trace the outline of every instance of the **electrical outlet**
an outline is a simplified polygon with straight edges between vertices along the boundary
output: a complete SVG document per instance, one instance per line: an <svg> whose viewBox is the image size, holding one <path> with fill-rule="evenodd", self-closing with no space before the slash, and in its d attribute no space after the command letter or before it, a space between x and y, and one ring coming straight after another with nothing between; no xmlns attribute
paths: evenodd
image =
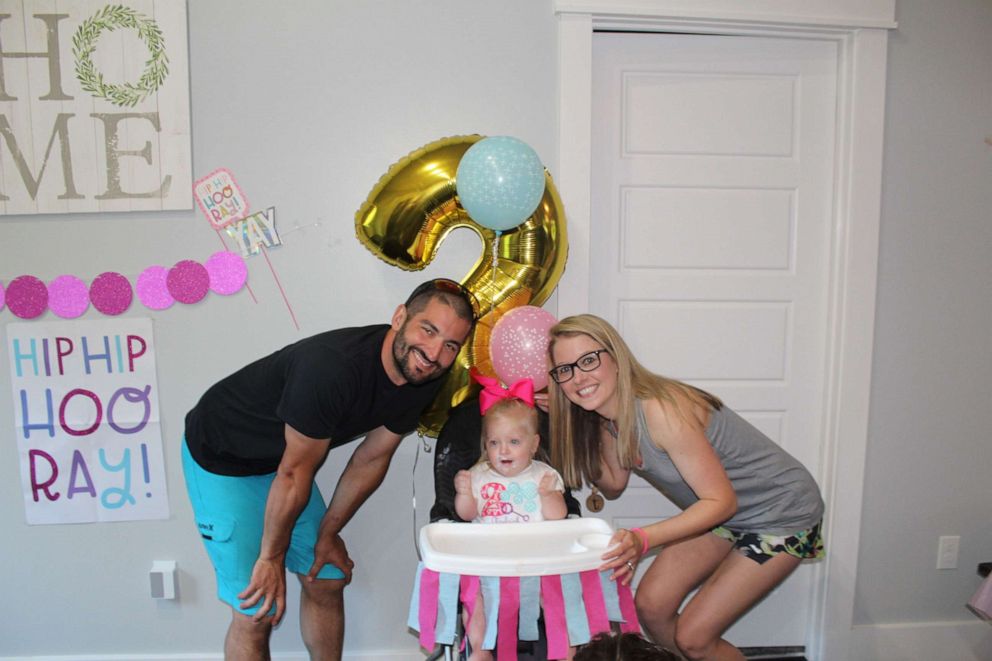
<svg viewBox="0 0 992 661"><path fill-rule="evenodd" d="M958 560L960 540L960 536L940 536L938 547L937 569L957 569L958 565Z"/></svg>
<svg viewBox="0 0 992 661"><path fill-rule="evenodd" d="M171 600L176 598L176 561L154 561L149 576L150 582L151 596L156 599L160 599Z"/></svg>

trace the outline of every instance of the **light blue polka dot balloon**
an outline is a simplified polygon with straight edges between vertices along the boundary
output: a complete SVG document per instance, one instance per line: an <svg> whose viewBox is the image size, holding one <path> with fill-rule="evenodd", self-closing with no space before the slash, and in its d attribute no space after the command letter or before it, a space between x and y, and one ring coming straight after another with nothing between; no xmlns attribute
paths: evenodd
<svg viewBox="0 0 992 661"><path fill-rule="evenodd" d="M456 174L456 189L462 206L473 220L483 226L496 231L503 231L516 227L534 213L544 193L545 185L544 168L536 152L527 144L515 138L506 136L495 136L482 139L467 150L461 159Z"/></svg>

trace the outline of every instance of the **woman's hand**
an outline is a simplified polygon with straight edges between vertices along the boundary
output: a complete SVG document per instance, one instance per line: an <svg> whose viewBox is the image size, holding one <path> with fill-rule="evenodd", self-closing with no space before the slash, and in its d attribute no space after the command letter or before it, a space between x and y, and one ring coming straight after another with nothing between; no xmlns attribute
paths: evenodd
<svg viewBox="0 0 992 661"><path fill-rule="evenodd" d="M610 543L611 547L602 557L605 562L599 567L600 571L609 569L613 570L609 580L620 580L623 585L629 585L633 579L636 568L642 556L643 540L637 533L626 529L619 529L612 537Z"/></svg>

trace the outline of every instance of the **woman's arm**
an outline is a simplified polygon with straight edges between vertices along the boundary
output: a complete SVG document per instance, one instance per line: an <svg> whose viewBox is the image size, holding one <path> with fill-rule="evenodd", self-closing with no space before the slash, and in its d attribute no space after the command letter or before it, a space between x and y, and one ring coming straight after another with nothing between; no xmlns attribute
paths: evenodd
<svg viewBox="0 0 992 661"><path fill-rule="evenodd" d="M613 569L612 578L628 585L632 579L635 565L648 549L700 534L717 526L733 516L737 507L736 495L719 459L696 418L682 419L677 413L656 400L643 400L643 408L652 442L669 455L683 478L699 499L678 515L637 530L618 529L611 542L615 546L603 556L605 562L599 569ZM685 409L691 411L691 405L686 401Z"/></svg>
<svg viewBox="0 0 992 661"><path fill-rule="evenodd" d="M668 543L707 531L721 524L734 515L737 509L736 495L715 451L707 438L701 425L693 416L683 419L669 407L656 400L645 400L643 406L652 441L669 455L682 477L700 499L679 514L664 521L644 527L649 547ZM683 404L688 411L692 406L687 402Z"/></svg>

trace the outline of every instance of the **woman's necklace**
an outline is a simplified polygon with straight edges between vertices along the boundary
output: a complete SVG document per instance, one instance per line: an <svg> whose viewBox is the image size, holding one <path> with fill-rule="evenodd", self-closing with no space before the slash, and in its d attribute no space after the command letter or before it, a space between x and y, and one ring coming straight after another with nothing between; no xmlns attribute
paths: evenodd
<svg viewBox="0 0 992 661"><path fill-rule="evenodd" d="M605 504L605 500L595 485L591 485L592 493L586 498L586 508L593 513L597 513L601 511ZM610 435L616 440L618 434L615 423L611 419L604 418L604 425Z"/></svg>
<svg viewBox="0 0 992 661"><path fill-rule="evenodd" d="M591 486L592 492L586 499L586 508L593 513L597 513L601 511L605 505L605 501L595 485Z"/></svg>

